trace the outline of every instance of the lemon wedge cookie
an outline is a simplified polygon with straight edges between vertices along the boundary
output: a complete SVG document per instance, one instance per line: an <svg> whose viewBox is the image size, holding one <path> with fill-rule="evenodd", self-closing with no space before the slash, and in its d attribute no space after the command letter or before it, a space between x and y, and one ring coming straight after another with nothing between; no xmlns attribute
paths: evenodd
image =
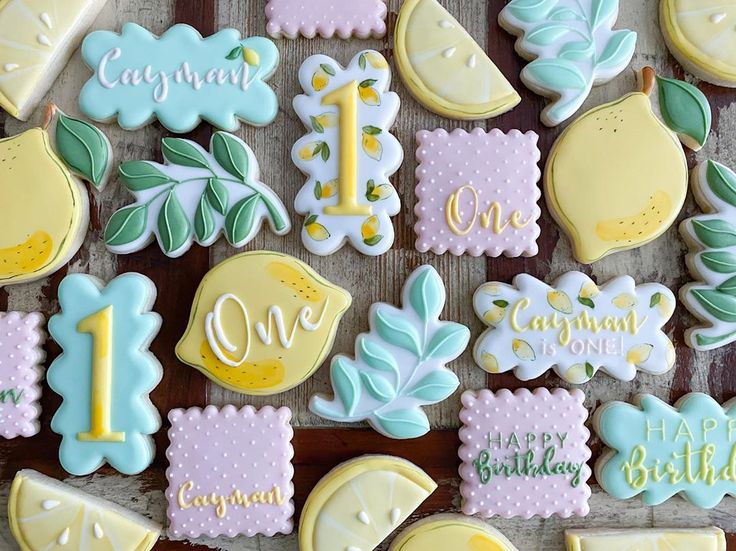
<svg viewBox="0 0 736 551"><path fill-rule="evenodd" d="M10 490L8 514L11 531L22 551L44 551L54 549L61 549L93 551L148 551L155 545L160 533L160 526L142 516L102 499L94 497L32 470L21 470L16 475Z"/></svg>
<svg viewBox="0 0 736 551"><path fill-rule="evenodd" d="M453 16L435 0L407 0L400 9L395 36L395 50L398 67L403 80L414 96L430 110L448 118L464 120L476 120L492 118L510 110L520 102L520 97L508 81L483 50Z"/></svg>
<svg viewBox="0 0 736 551"><path fill-rule="evenodd" d="M303 510L299 530L300 551L372 551L413 512L438 486L423 470L408 461L390 456L372 456L368 455L351 460L340 465L327 474L310 493Z"/></svg>
<svg viewBox="0 0 736 551"><path fill-rule="evenodd" d="M671 52L684 68L699 78L718 85L729 87L736 87L736 0L660 0L660 25L667 44Z"/></svg>
<svg viewBox="0 0 736 551"><path fill-rule="evenodd" d="M479 519L473 518L458 514L439 514L427 518L413 524L399 534L390 546L389 551L517 551L516 547L502 534Z"/></svg>

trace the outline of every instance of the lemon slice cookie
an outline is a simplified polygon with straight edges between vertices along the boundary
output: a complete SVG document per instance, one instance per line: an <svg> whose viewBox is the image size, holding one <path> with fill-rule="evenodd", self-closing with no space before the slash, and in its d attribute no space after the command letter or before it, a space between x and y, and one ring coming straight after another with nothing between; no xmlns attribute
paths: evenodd
<svg viewBox="0 0 736 551"><path fill-rule="evenodd" d="M724 532L720 529L715 527L682 529L670 528L636 529L612 529L566 530L565 534L566 550L571 551L620 551L624 549L639 549L653 551L727 551L726 542Z"/></svg>
<svg viewBox="0 0 736 551"><path fill-rule="evenodd" d="M699 78L718 85L729 87L736 87L736 0L660 0L660 25L667 44L671 52L684 68Z"/></svg>
<svg viewBox="0 0 736 551"><path fill-rule="evenodd" d="M452 15L435 0L406 0L400 11L395 34L395 52L398 67L403 80L414 96L428 109L448 118L464 120L476 120L492 118L510 110L520 102L520 97L486 53Z"/></svg>
<svg viewBox="0 0 736 551"><path fill-rule="evenodd" d="M457 514L439 514L424 519L410 526L397 536L388 551L517 551L516 547L502 534L482 521L477 519Z"/></svg>

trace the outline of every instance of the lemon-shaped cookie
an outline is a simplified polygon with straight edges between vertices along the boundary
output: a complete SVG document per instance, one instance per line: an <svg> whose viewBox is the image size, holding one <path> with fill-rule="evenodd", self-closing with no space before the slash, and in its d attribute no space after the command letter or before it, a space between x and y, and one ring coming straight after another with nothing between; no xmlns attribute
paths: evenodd
<svg viewBox="0 0 736 551"><path fill-rule="evenodd" d="M388 551L517 551L511 542L497 530L478 519L457 514L439 514L427 518L413 524L397 536Z"/></svg>
<svg viewBox="0 0 736 551"><path fill-rule="evenodd" d="M310 494L304 506L299 527L299 539L300 551L372 551L416 509L438 486L423 470L405 460L389 456L363 456L339 465L320 480Z"/></svg>
<svg viewBox="0 0 736 551"><path fill-rule="evenodd" d="M665 40L671 52L684 68L701 79L724 86L736 87L736 0L660 0L660 23Z"/></svg>
<svg viewBox="0 0 736 551"><path fill-rule="evenodd" d="M448 118L467 120L475 120L491 118L510 110L520 102L520 97L508 81L483 50L453 16L435 0L406 0L400 11L395 32L395 52L399 71L405 83L414 96L429 109Z"/></svg>
<svg viewBox="0 0 736 551"><path fill-rule="evenodd" d="M18 472L11 487L8 506L8 516L11 530L22 551L78 550L93 551L149 551L159 538L160 527L146 518L99 498L95 498L35 471L23 470Z"/></svg>
<svg viewBox="0 0 736 551"><path fill-rule="evenodd" d="M339 321L351 302L351 296L346 291L330 283L301 261L287 255L266 251L255 251L234 256L215 266L202 280L196 294L186 332L175 348L179 359L201 371L219 385L237 392L256 395L270 395L285 391L303 382L318 368L331 349Z"/></svg>

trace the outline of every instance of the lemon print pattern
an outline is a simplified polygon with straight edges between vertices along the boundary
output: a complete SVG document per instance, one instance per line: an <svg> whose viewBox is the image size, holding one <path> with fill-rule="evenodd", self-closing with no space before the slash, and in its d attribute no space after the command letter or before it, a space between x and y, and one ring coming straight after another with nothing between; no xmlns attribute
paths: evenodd
<svg viewBox="0 0 736 551"><path fill-rule="evenodd" d="M551 307L560 312L566 314L572 314L572 302L568 295L561 291L550 291L547 295L547 301Z"/></svg>

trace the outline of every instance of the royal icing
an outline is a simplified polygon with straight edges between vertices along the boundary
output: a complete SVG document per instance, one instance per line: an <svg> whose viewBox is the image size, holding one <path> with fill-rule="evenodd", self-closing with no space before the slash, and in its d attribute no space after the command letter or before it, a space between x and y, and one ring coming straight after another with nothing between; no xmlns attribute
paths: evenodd
<svg viewBox="0 0 736 551"><path fill-rule="evenodd" d="M0 436L9 440L20 436L29 437L38 433L40 429L39 417L41 410L40 404L41 390L40 382L43 376L43 362L45 358L43 347L46 337L43 327L45 323L44 317L38 313L0 312Z"/></svg>
<svg viewBox="0 0 736 551"><path fill-rule="evenodd" d="M0 5L0 101L0 106L13 116L21 120L27 120L44 96L81 42L82 37L104 6L107 0L1 0Z"/></svg>
<svg viewBox="0 0 736 551"><path fill-rule="evenodd" d="M284 37L295 40L299 35L309 38L313 38L318 35L323 38L332 38L336 33L339 38L347 39L353 36L364 39L369 38L383 38L386 33L386 23L387 8L385 0L352 0L348 2L334 2L334 0L311 0L307 3L303 0L270 0L266 5L267 33L274 38Z"/></svg>
<svg viewBox="0 0 736 551"><path fill-rule="evenodd" d="M105 243L113 253L126 254L141 250L155 239L164 253L173 258L183 255L195 242L203 246L210 246L223 234L233 247L243 247L256 236L265 218L276 235L284 235L290 231L291 225L288 212L280 199L270 188L261 182L259 165L251 149L239 137L223 132L215 132L212 137L209 152L194 142L178 138L162 138L164 164L147 161L129 161L120 165L119 174L128 190L134 195L136 202L117 211L108 222L105 232Z"/></svg>
<svg viewBox="0 0 736 551"><path fill-rule="evenodd" d="M169 527L169 535L173 538L254 536L259 533L270 537L277 533L289 534L293 530L294 495L292 458L294 454L291 442L294 433L290 425L291 411L286 407L275 409L269 406L257 411L249 405L239 410L229 404L220 410L211 405L205 408L175 409L170 412L169 447L166 454L170 465L166 472Z"/></svg>
<svg viewBox="0 0 736 551"><path fill-rule="evenodd" d="M193 27L181 24L171 27L160 38L135 23L125 23L120 34L107 31L97 31L86 37L82 46L82 57L94 74L81 90L80 107L83 113L92 119L103 122L117 121L122 128L133 131L157 119L169 130L178 134L192 131L202 119L223 130L234 132L242 121L255 126L269 125L278 113L278 103L275 93L266 83L279 64L279 51L270 40L260 37L241 38L240 32L234 29L225 29L205 39Z"/></svg>
<svg viewBox="0 0 736 551"><path fill-rule="evenodd" d="M540 152L537 146L538 135L531 131L524 134L515 129L506 134L497 129L487 132L477 127L471 133L458 129L449 134L443 129L417 132L417 184L415 191L417 198L415 231L417 235L416 247L419 252L432 251L439 255L447 251L455 255L469 254L475 257L484 254L494 257L504 254L511 257L532 256L538 253L537 238L541 232L537 221L542 213L537 203L542 193L537 185L541 175L538 165Z"/></svg>
<svg viewBox="0 0 736 551"><path fill-rule="evenodd" d="M430 431L429 420L420 407L440 402L449 397L459 387L459 379L444 365L459 356L466 349L470 336L469 330L461 324L438 320L446 299L444 284L435 269L427 265L416 269L407 280L403 292L403 307L398 308L382 303L374 304L369 311L370 331L357 336L354 359L341 355L333 357L330 371L334 397L329 399L321 395L314 396L309 403L310 410L324 418L344 422L368 421L373 428L387 437L401 439L420 437Z"/></svg>
<svg viewBox="0 0 736 551"><path fill-rule="evenodd" d="M499 24L518 37L515 46L518 53L526 59L534 59L521 72L522 81L533 91L552 100L542 113L542 121L549 126L555 126L573 116L583 104L589 95L593 86L608 82L619 74L629 65L635 50L637 34L629 30L613 30L619 11L619 0L544 0L532 3L527 0L511 0L499 14Z"/></svg>
<svg viewBox="0 0 736 551"><path fill-rule="evenodd" d="M390 90L391 73L388 63L379 52L367 50L356 55L346 69L325 55L312 56L303 63L299 72L299 80L305 93L294 98L294 109L310 132L295 143L292 150L292 158L297 167L308 176L308 180L298 193L294 203L296 211L306 217L302 230L302 239L309 252L320 255L331 255L347 242L365 255L380 255L392 247L394 232L390 217L400 212L399 197L388 178L397 171L403 159L403 151L399 142L389 131L395 122L400 103L399 96Z"/></svg>
<svg viewBox="0 0 736 551"><path fill-rule="evenodd" d="M64 400L51 421L51 429L62 436L59 456L62 467L69 473L80 476L92 473L106 462L123 474L138 474L147 468L154 459L155 447L151 436L161 427L161 418L147 395L159 384L163 373L161 365L148 348L161 326L161 317L150 310L156 297L156 287L147 277L136 273L119 275L107 285L92 276L81 274L68 275L61 282L58 293L61 312L51 317L48 325L50 334L64 351L50 366L47 376L49 385Z"/></svg>
<svg viewBox="0 0 736 551"><path fill-rule="evenodd" d="M421 469L407 461L396 457L367 455L346 462L336 467L320 480L308 497L302 512L299 528L299 551L369 551L374 549L414 512L425 499L437 488L437 484Z"/></svg>
<svg viewBox="0 0 736 551"><path fill-rule="evenodd" d="M460 440L462 444L459 450L462 505L462 513L489 518L493 516L530 518L535 515L545 518L555 515L563 518L588 515L589 509L588 500L592 492L587 483L592 471L586 464L592 453L586 444L590 434L584 423L589 415L583 404L585 396L582 391L539 388L533 392L523 388L513 392L504 389L494 393L488 390L466 391L462 396Z"/></svg>
<svg viewBox="0 0 736 551"><path fill-rule="evenodd" d="M389 551L518 551L515 546L501 533L480 520L457 514L437 514L421 520L411 525L399 534L389 547Z"/></svg>
<svg viewBox="0 0 736 551"><path fill-rule="evenodd" d="M731 0L660 0L660 25L667 44L674 57L688 70L700 78L722 86L736 87L736 4Z"/></svg>
<svg viewBox="0 0 736 551"><path fill-rule="evenodd" d="M351 297L345 290L330 283L301 261L284 254L266 251L256 251L231 257L211 269L201 282L195 296L187 329L176 347L176 353L180 360L199 370L219 385L237 392L258 395L271 395L293 388L311 376L330 352L340 319L351 303Z"/></svg>
<svg viewBox="0 0 736 551"><path fill-rule="evenodd" d="M18 135L0 140L0 205L7 206L0 217L0 286L31 281L45 277L56 271L71 259L83 242L89 219L89 210L87 193L80 179L88 180L98 191L104 187L110 170L112 158L109 141L98 129L84 122L66 116L53 106L47 108L45 126L32 129Z"/></svg>
<svg viewBox="0 0 736 551"><path fill-rule="evenodd" d="M657 505L680 493L696 507L713 508L727 495L736 495L736 473L734 469L736 454L736 403L728 402L722 406L709 395L698 393L687 394L672 407L652 395L637 395L633 405L622 402L608 402L597 410L594 419L595 430L609 449L598 459L595 466L596 480L607 493L618 499L628 499L641 494L643 503L648 506Z"/></svg>
<svg viewBox="0 0 736 551"><path fill-rule="evenodd" d="M477 120L491 118L513 109L522 99L481 47L455 18L436 0L406 0L400 10L395 33L395 55L400 75L412 94L428 109L448 118L466 120Z"/></svg>
<svg viewBox="0 0 736 551"><path fill-rule="evenodd" d="M669 228L679 213L687 194L688 172L687 160L677 137L654 113L648 96L654 85L654 71L646 67L643 72L643 91L629 94L618 100L592 109L574 121L555 142L547 162L545 176L545 195L550 211L572 241L574 255L582 263L590 264L611 253L639 247L657 238ZM683 111L673 106L672 113Z"/></svg>
<svg viewBox="0 0 736 551"><path fill-rule="evenodd" d="M11 485L8 508L8 519L12 533L22 551L46 551L52 549L63 549L85 551L106 551L113 549L120 551L149 551L157 543L161 530L161 526L140 515L104 499L89 495L84 492L32 470L25 469L17 473Z"/></svg>
<svg viewBox="0 0 736 551"><path fill-rule="evenodd" d="M584 530L565 530L565 541L567 551L620 551L624 549L648 549L652 551L726 551L726 539L722 530L715 527L706 528L688 528L614 529L608 528Z"/></svg>
<svg viewBox="0 0 736 551"><path fill-rule="evenodd" d="M693 174L691 181L693 193L705 213L682 222L679 228L690 249L686 261L692 275L697 281L684 286L680 291L681 300L692 314L705 324L689 328L684 336L688 345L698 350L711 350L736 341L736 226L733 222L736 218L736 174L725 166L714 161L707 161L698 165Z"/></svg>
<svg viewBox="0 0 736 551"><path fill-rule="evenodd" d="M677 134L683 144L694 151L699 151L705 144L709 135L712 123L712 114L711 107L706 96L692 84L683 81L657 76L657 80L659 95L659 106L663 119L668 127Z"/></svg>
<svg viewBox="0 0 736 551"><path fill-rule="evenodd" d="M512 285L492 281L479 287L474 296L474 311L490 328L475 342L474 355L476 363L490 373L502 373L512 370L521 381L535 379L551 368L562 378L574 385L588 382L599 370L619 380L628 381L635 377L637 370L652 374L661 374L673 367L675 360L674 347L662 329L674 312L675 298L672 292L663 285L652 283L637 286L630 276L614 278L600 288L586 275L580 272L568 272L550 286L530 275L522 274L515 277Z"/></svg>

